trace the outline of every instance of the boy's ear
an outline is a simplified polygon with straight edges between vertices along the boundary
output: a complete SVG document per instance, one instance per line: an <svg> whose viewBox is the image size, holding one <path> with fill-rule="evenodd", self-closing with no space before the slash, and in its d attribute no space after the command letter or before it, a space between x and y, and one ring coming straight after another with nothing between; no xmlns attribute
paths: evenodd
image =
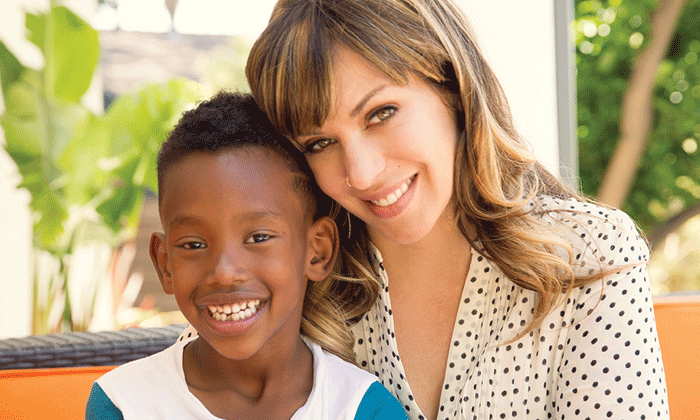
<svg viewBox="0 0 700 420"><path fill-rule="evenodd" d="M162 233L156 232L152 234L149 245L149 253L154 266L162 286L163 291L167 294L173 294L173 284L172 277L168 269L168 257L164 234Z"/></svg>
<svg viewBox="0 0 700 420"><path fill-rule="evenodd" d="M308 256L309 260L306 272L308 279L314 281L321 281L327 278L333 269L339 252L339 236L337 227L334 221L329 217L323 217L314 221L309 231L309 249L310 253Z"/></svg>

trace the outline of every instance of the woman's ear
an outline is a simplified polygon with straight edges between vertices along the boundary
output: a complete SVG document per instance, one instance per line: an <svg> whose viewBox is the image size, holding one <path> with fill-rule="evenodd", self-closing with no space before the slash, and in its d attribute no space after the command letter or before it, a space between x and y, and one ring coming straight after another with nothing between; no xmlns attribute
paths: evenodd
<svg viewBox="0 0 700 420"><path fill-rule="evenodd" d="M168 269L168 257L164 234L158 232L154 232L151 237L149 245L149 254L162 286L163 291L168 294L173 294L173 282L172 277Z"/></svg>
<svg viewBox="0 0 700 420"><path fill-rule="evenodd" d="M321 281L327 278L333 270L339 251L339 238L337 226L333 220L329 217L323 217L313 222L308 234L308 262L306 272L308 279L314 281Z"/></svg>

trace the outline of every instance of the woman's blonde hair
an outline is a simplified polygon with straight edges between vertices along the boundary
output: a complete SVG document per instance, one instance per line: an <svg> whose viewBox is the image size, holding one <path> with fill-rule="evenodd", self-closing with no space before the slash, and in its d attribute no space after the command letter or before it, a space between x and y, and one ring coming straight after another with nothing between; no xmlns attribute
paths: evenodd
<svg viewBox="0 0 700 420"><path fill-rule="evenodd" d="M476 44L473 32L459 8L449 0L278 0L268 26L253 46L245 70L254 96L279 131L290 139L321 125L329 114L333 96L334 77L332 59L336 47L343 46L359 54L396 82L405 86L409 72L421 76L439 88L456 111L461 135L456 156L454 198L460 229L472 246L498 266L508 278L521 287L538 292L539 297L536 310L531 321L519 336L537 327L565 292L603 275L595 272L583 277L575 275L571 265L573 248L558 233L549 228L533 210L547 211L528 205L539 195L582 199L576 192L558 180L535 160L527 145L515 130L504 92ZM345 222L346 211L339 211L338 223L352 225L351 235L341 234L343 253L343 276L365 284L363 293L375 293L345 304L344 308L354 308L349 320L371 307L379 287L368 258L369 243L363 223L354 216ZM478 241L467 233L468 225L475 228Z"/></svg>

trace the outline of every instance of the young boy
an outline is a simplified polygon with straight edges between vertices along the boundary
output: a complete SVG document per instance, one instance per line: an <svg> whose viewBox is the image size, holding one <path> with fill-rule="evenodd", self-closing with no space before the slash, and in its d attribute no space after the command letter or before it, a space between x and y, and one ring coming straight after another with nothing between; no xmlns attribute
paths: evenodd
<svg viewBox="0 0 700 420"><path fill-rule="evenodd" d="M149 250L164 291L174 295L180 309L199 335L177 343L162 352L117 368L95 381L86 410L86 419L161 419L172 418L223 419L403 419L407 418L399 402L370 374L329 353L300 333L302 317L308 318L318 305L304 305L307 282L324 282L334 267L339 245L337 227L330 217L318 217L314 186L302 155L277 133L249 95L222 93L185 113L161 149L158 160L159 208L164 233L153 233Z"/></svg>

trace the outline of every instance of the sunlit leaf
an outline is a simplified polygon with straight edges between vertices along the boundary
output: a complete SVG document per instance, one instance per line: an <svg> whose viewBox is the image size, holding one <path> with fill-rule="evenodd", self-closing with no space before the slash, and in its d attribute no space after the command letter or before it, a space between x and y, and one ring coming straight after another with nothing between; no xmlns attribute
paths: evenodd
<svg viewBox="0 0 700 420"><path fill-rule="evenodd" d="M0 40L0 86L3 92L7 90L9 86L13 84L19 80L21 74L25 69L12 53L7 49L4 43Z"/></svg>
<svg viewBox="0 0 700 420"><path fill-rule="evenodd" d="M99 51L98 35L97 31L68 9L64 7L57 7L52 9L53 23L53 52L50 61L45 65L54 67L54 82L56 96L67 101L78 101L85 93L90 85L97 62Z"/></svg>

